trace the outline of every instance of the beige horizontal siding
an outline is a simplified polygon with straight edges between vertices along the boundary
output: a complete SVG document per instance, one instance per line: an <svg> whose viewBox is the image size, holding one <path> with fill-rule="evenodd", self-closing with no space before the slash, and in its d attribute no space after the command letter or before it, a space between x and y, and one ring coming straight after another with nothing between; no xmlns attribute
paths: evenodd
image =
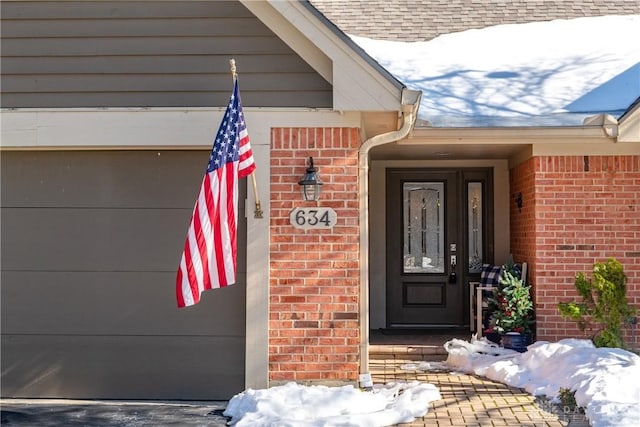
<svg viewBox="0 0 640 427"><path fill-rule="evenodd" d="M142 74L147 72L150 68L168 74L178 74L186 72L193 74L206 74L223 75L229 80L229 68L228 57L221 55L183 55L178 53L173 55L153 56L119 56L115 55L98 57L94 56L79 56L66 58L64 62L55 57L34 56L28 57L5 57L2 61L2 71L9 75L21 75L32 72L36 68L41 74L66 74L71 70L78 74L95 73L99 69L101 74ZM248 70L264 67L264 74L273 73L305 73L309 71L307 65L300 62L298 58L285 53L265 55L235 55L234 60Z"/></svg>
<svg viewBox="0 0 640 427"><path fill-rule="evenodd" d="M7 76L3 81L19 92L41 92L45 93L66 92L74 92L77 88L77 80L81 78L86 86L97 92L190 92L197 92L201 87L229 84L231 80L228 76L196 74L182 73L184 74L142 75L130 75L125 79L116 76L96 75L40 75L37 80L26 76ZM310 82L305 76L293 73L280 73L262 76L260 83L269 83L269 90L278 92L289 89L315 89L320 90L322 85L321 81ZM256 82L249 81L241 86L247 93L255 89Z"/></svg>
<svg viewBox="0 0 640 427"><path fill-rule="evenodd" d="M40 38L90 38L111 37L115 34L120 37L169 37L218 36L273 37L273 33L264 26L259 24L253 16L248 17L212 18L154 18L150 17L121 19L108 18L56 19L31 19L9 20L4 25L3 31L15 38L31 38L35 33Z"/></svg>
<svg viewBox="0 0 640 427"><path fill-rule="evenodd" d="M238 7L238 3L234 1L211 0L207 1L167 1L163 0L155 1L74 1L63 0L59 1L3 1L2 11L8 15L41 19L104 19L105 17L113 19L122 18L180 18L209 16L215 9L215 16L222 17L252 17L251 13L244 7Z"/></svg>
<svg viewBox="0 0 640 427"><path fill-rule="evenodd" d="M228 101L229 92L216 92L199 90L191 92L182 91L178 92L140 92L136 91L118 92L81 92L49 93L43 92L3 94L1 99L2 107L13 108L51 107L52 108L69 106L82 107L119 107L123 106L138 107L158 106L195 107L224 106ZM302 107L318 108L326 102L326 94L312 91L295 91L289 92L277 91L265 92L267 91L253 92L241 90L243 104L255 107L273 107L276 97L282 100L295 97L298 105L286 105L292 107ZM279 102L286 104L292 104L288 102Z"/></svg>
<svg viewBox="0 0 640 427"><path fill-rule="evenodd" d="M234 52L241 52L245 54L257 54L266 51L273 54L281 54L287 52L287 48L274 37L224 37L212 38L195 36L188 39L183 39L171 37L155 37L129 38L123 37L101 38L92 37L55 39L49 38L9 38L2 40L3 53L4 57L17 56L73 56L150 55L200 55L228 53L228 58L232 57ZM95 69L94 73L99 73L100 69ZM154 71L149 68L148 72Z"/></svg>
<svg viewBox="0 0 640 427"><path fill-rule="evenodd" d="M240 79L244 106L263 107L332 107L332 86L325 80L240 3L235 1L182 2L178 1L129 2L115 1L94 2L78 1L41 2L2 1L1 6L2 58L2 108L48 107L205 107L226 105L231 87L229 60L235 58Z"/></svg>

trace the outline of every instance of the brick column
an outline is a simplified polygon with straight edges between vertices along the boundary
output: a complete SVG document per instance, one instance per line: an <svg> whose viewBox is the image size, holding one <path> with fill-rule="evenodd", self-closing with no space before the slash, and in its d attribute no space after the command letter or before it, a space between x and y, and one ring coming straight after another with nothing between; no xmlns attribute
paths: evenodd
<svg viewBox="0 0 640 427"><path fill-rule="evenodd" d="M270 233L269 378L272 383L291 381L306 382L352 382L357 380L359 368L359 282L358 163L359 129L319 128L277 128L271 132L271 190ZM338 215L337 225L331 230L302 230L290 225L289 214L295 207L332 207ZM297 182L304 176L309 156L313 158L323 185L320 201L304 202Z"/></svg>
<svg viewBox="0 0 640 427"><path fill-rule="evenodd" d="M531 268L529 278L534 288L536 308L538 339L554 341L566 337L583 337L573 323L563 320L557 309L557 302L575 300L578 296L574 286L575 273L584 272L590 277L594 263L613 257L622 263L628 277L627 294L629 301L636 307L640 307L640 197L640 156L547 156L533 158L511 170L511 197L522 191L524 203L521 213L512 202L511 215L511 248L518 261L529 261Z"/></svg>
<svg viewBox="0 0 640 427"><path fill-rule="evenodd" d="M535 273L536 237L535 204L535 158L532 158L510 170L510 234L511 238L510 247L510 251L517 262L527 262L529 270L527 274L530 279ZM522 208L517 207L516 200L520 196L522 200Z"/></svg>

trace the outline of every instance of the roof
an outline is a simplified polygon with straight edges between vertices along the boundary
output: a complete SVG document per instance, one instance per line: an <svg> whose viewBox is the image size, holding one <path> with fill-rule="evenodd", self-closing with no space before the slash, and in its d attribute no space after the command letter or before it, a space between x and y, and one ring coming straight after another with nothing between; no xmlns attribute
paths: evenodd
<svg viewBox="0 0 640 427"><path fill-rule="evenodd" d="M636 41L640 39L640 14L635 15L591 17L519 24L508 24L444 35L430 41L413 43L376 40L353 36L357 43L411 89L423 91L419 118L439 127L558 126L581 126L587 117L605 113L619 118L640 94L640 52Z"/></svg>
<svg viewBox="0 0 640 427"><path fill-rule="evenodd" d="M439 127L580 126L592 115L606 114L620 118L640 94L640 51L634 41L640 39L640 1L575 1L433 0L348 1L338 0L311 0L312 4L355 40L364 50L410 89L423 91L418 124Z"/></svg>
<svg viewBox="0 0 640 427"><path fill-rule="evenodd" d="M383 40L410 41L424 41L432 39L439 35L502 24L511 24L595 16L640 14L640 1L630 0L394 0L309 0L313 5L344 32L354 35Z"/></svg>

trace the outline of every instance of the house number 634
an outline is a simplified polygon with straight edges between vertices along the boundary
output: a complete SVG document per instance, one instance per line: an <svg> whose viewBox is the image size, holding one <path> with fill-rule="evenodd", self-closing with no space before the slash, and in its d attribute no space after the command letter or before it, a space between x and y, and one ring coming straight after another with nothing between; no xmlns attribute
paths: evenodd
<svg viewBox="0 0 640 427"><path fill-rule="evenodd" d="M296 208L290 212L290 222L295 228L304 229L328 229L334 227L337 221L337 213L332 208L320 207L316 207L312 208Z"/></svg>

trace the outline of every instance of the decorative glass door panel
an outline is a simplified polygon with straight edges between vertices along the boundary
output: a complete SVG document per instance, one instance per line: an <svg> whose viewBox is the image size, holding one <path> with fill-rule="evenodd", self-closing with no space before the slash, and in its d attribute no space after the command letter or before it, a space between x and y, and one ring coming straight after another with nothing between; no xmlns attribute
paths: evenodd
<svg viewBox="0 0 640 427"><path fill-rule="evenodd" d="M468 247L469 260L468 267L469 273L480 273L482 268L483 258L483 197L482 182L469 182L467 185L467 191L468 233L469 231L468 239L469 249Z"/></svg>
<svg viewBox="0 0 640 427"><path fill-rule="evenodd" d="M403 187L403 234L404 238L403 247L404 273L441 273L445 272L444 257L444 184L440 182L404 182Z"/></svg>

